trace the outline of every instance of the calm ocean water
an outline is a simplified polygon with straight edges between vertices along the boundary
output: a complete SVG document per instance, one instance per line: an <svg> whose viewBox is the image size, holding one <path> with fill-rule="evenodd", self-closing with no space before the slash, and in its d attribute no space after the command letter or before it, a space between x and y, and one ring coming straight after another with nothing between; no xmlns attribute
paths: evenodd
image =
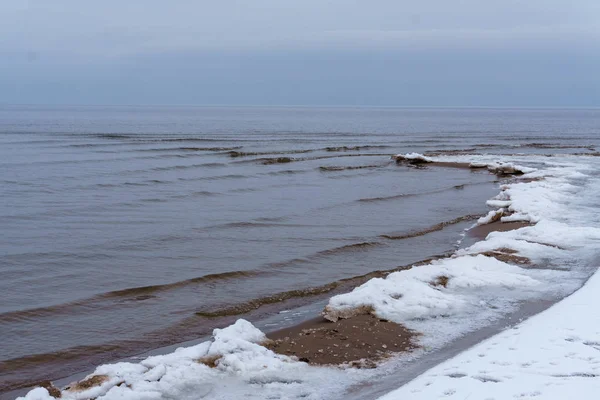
<svg viewBox="0 0 600 400"><path fill-rule="evenodd" d="M453 250L462 231L473 223L470 216L486 212L485 201L497 192L498 178L483 171L437 168L417 171L394 163L389 156L406 152L444 152L467 149L472 153L591 153L600 147L600 110L450 109L355 108L84 107L0 106L0 362L0 393L41 379L61 377L95 364L200 336L242 314L271 307L265 314L331 294L329 284L378 270L392 269ZM454 221L442 229L429 229L444 221Z"/></svg>

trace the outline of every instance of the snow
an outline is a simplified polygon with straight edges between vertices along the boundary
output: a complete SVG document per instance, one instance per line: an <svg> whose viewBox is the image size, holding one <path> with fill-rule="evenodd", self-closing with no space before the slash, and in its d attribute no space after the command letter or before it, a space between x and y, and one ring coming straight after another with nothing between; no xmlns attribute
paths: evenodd
<svg viewBox="0 0 600 400"><path fill-rule="evenodd" d="M450 257L368 281L351 292L332 297L326 307L326 313L332 320L359 312L370 312L421 332L418 341L422 351L406 357L421 357L476 329L486 326L515 310L525 301L555 300L574 292L596 270L600 237L600 215L597 211L600 195L599 159L590 157L553 157L511 156L501 162L493 155L428 157L414 152L401 157L429 162L464 162L496 172L525 174L501 186L498 195L487 203L493 210L477 223L488 223L498 218L502 221L527 221L535 224L508 232L492 232L484 240L457 251ZM479 399L532 398L564 399L571 393L588 394L598 385L593 377L600 374L600 325L593 322L600 320L600 311L593 308L600 285L600 276L596 275L583 288L545 312L476 346L455 358L430 370L385 398L433 399L442 397ZM346 389L372 380L379 370L361 370L311 366L294 358L276 354L264 346L266 335L247 321L240 320L225 329L215 329L211 340L164 355L149 357L139 362L123 362L99 366L90 376L106 376L101 384L86 390L62 389L62 399L71 400L96 398L100 400L117 399L125 400L171 398L175 399L286 398L325 399L344 398ZM530 261L534 267L504 262L489 256L489 252L510 253ZM23 400L51 400L47 389L35 388Z"/></svg>
<svg viewBox="0 0 600 400"><path fill-rule="evenodd" d="M261 345L266 339L265 334L248 322L240 318L236 323L223 329L214 329L212 340L186 348L180 348L171 354L149 357L138 363L124 362L100 366L88 377L101 375L108 376L107 380L100 385L83 391L62 390L62 399L71 400L96 398L104 400L113 399L160 399L164 398L185 399L197 399L207 396L212 399L247 398L263 399L271 395L278 397L282 391L288 395L301 396L310 393L307 388L318 389L324 394L336 389L339 379L335 380L336 375L342 375L343 371L310 366L289 357L276 354ZM53 400L45 389L38 388L31 391L22 400ZM206 365L214 362L214 366Z"/></svg>
<svg viewBox="0 0 600 400"><path fill-rule="evenodd" d="M372 279L351 292L332 297L325 311L330 320L335 318L339 314L348 315L348 311L367 305L372 306L380 318L401 322L412 328L411 320L447 316L451 314L466 316L473 312L485 312L488 307L498 307L499 303L490 299L483 305L484 292L491 293L498 297L504 287L512 291L516 288L527 289L527 293L533 293L542 283L529 276L522 268L504 263L493 258L481 255L473 256L469 255L460 257L434 261L429 265L391 274L384 279L380 278ZM447 281L447 285L436 284L440 277Z"/></svg>
<svg viewBox="0 0 600 400"><path fill-rule="evenodd" d="M432 158L427 157L419 153L413 153L415 152L411 153L403 154L398 154L394 157L397 159L412 160L417 160L429 163L433 161Z"/></svg>
<svg viewBox="0 0 600 400"><path fill-rule="evenodd" d="M504 174L519 174L530 173L536 171L536 169L514 164L512 163L492 161L490 162L480 162L474 161L469 164L471 168L487 168L490 172Z"/></svg>
<svg viewBox="0 0 600 400"><path fill-rule="evenodd" d="M478 219L477 222L478 225L483 225L491 223L495 221L500 220L501 217L505 211L504 207L499 209L491 211L485 216Z"/></svg>
<svg viewBox="0 0 600 400"><path fill-rule="evenodd" d="M581 289L544 312L475 346L454 358L433 368L397 390L381 398L381 400L456 399L527 399L562 400L573 397L584 399L597 399L600 385L600 309L596 306L600 289L600 274L596 273Z"/></svg>

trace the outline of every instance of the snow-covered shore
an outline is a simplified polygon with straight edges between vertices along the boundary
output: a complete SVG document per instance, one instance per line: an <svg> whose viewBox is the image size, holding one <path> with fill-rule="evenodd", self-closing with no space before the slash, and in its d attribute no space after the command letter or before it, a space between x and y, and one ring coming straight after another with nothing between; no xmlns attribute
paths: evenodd
<svg viewBox="0 0 600 400"><path fill-rule="evenodd" d="M493 232L485 240L458 251L450 258L434 261L427 265L373 279L351 292L332 297L324 312L329 319L346 318L355 313L369 312L422 333L419 339L422 350L411 357L421 356L469 332L487 325L514 310L522 301L562 297L572 292L593 272L600 239L600 216L596 211L600 196L600 179L596 172L600 163L592 157L510 157L509 163L499 164L495 156L455 156L428 158L428 162L471 163L477 166L522 168L525 178L503 186L499 195L487 204L502 209L501 221L528 221L536 224L508 232ZM348 386L371 379L377 372L347 368L311 366L294 358L276 354L264 347L265 335L243 319L235 324L222 330L215 330L213 340L162 356L150 357L138 363L121 363L99 366L93 374L98 384L62 390L62 399L234 398L340 398ZM600 285L600 278L594 277L586 287L545 313L523 324L516 332L528 332L522 341L529 344L529 352L511 350L514 331L510 330L435 368L392 394L390 398L428 398L463 393L463 399L471 386L487 393L483 398L497 395L490 385L507 385L507 393L536 393L542 383L589 379L586 371L593 371L592 357L587 364L576 356L591 357L600 327L595 330L592 310L585 310L593 301L594 285ZM559 365L538 370L520 366L520 357L508 365L510 354L523 355L521 365L573 354L574 360L568 372ZM46 388L31 390L26 399L47 400L51 398ZM528 265L515 265L509 260L494 256L494 252L520 257ZM447 372L463 356L473 368ZM480 357L482 345L489 354L497 350L497 357ZM541 380L527 379L525 371L536 371ZM575 310L569 318L558 321L571 307ZM563 327L562 333L550 331L552 324ZM535 381L537 386L531 389L524 386ZM430 376L436 376L436 385L426 385L433 380ZM582 352L578 354L574 347L578 342ZM547 359L540 356L547 347ZM543 340L535 342L536 332ZM564 335L572 327L571 336Z"/></svg>
<svg viewBox="0 0 600 400"><path fill-rule="evenodd" d="M579 399L597 399L600 387L600 310L597 305L600 291L600 274L596 273L582 288L549 309L475 346L461 354L433 368L397 390L381 398L381 400L428 399L526 399L563 400L575 396Z"/></svg>

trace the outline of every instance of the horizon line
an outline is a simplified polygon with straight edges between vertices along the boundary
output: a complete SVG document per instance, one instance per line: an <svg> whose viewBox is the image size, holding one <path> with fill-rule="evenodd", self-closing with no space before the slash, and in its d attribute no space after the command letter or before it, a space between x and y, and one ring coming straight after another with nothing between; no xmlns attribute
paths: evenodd
<svg viewBox="0 0 600 400"><path fill-rule="evenodd" d="M370 105L366 104L362 105L347 105L343 104L337 105L316 104L312 105L308 104L204 104L182 103L173 103L169 104L153 103L140 104L132 103L112 104L90 103L17 103L0 102L0 106L32 106L75 107L189 107L224 108L228 107L235 108L333 108L393 108L416 109L600 109L600 105L555 106L549 105L528 106L508 105L494 105L490 106L476 105Z"/></svg>

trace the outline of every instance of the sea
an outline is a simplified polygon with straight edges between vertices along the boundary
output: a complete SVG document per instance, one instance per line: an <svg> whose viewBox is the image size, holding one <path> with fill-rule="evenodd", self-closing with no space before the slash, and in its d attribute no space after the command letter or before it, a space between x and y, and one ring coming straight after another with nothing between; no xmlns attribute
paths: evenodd
<svg viewBox="0 0 600 400"><path fill-rule="evenodd" d="M600 148L600 109L579 109L304 107L75 106L0 105L0 394L27 387L40 381L73 375L97 365L203 337L241 317L254 322L268 319L271 330L290 323L289 310L317 304L333 294L349 290L377 271L387 271L450 253L470 239L463 232L488 210L484 202L497 194L501 179L485 170L397 165L392 156L399 153L448 154L595 154Z"/></svg>

